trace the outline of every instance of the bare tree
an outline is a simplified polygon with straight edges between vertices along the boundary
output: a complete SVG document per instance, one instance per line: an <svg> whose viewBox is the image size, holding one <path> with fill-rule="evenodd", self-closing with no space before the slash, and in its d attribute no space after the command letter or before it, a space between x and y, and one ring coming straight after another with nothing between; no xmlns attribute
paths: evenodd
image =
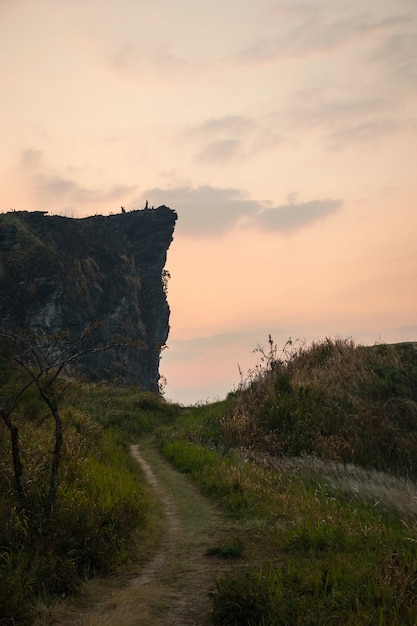
<svg viewBox="0 0 417 626"><path fill-rule="evenodd" d="M14 473L17 495L22 508L27 505L27 495L24 481L19 429L14 418L16 410L26 391L31 387L35 387L52 415L54 422L54 447L50 473L50 479L46 505L51 513L55 504L63 442L63 422L59 409L56 388L56 383L64 369L85 355L104 351L122 344L113 343L102 347L91 347L90 338L95 326L86 328L80 336L72 340L64 333L52 335L6 331L0 329L0 335L7 382L0 392L0 415L10 432ZM14 376L11 385L9 380L13 372Z"/></svg>

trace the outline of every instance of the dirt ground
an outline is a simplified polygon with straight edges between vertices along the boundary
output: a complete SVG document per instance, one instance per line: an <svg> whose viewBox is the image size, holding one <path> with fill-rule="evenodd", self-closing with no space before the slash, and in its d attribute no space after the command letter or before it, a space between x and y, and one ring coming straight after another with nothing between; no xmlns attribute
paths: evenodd
<svg viewBox="0 0 417 626"><path fill-rule="evenodd" d="M120 587L98 588L95 593L96 600L83 608L74 607L64 619L47 621L52 626L208 626L212 623L210 617L212 607L209 593L214 589L215 579L233 566L233 562L207 555L207 549L222 545L233 539L234 529L230 522L225 520L214 506L197 491L188 478L175 470L161 458L153 448L146 446L142 449L137 445L132 447L132 454L141 466L150 484L155 491L162 506L166 521L164 537L159 549L140 573Z"/></svg>

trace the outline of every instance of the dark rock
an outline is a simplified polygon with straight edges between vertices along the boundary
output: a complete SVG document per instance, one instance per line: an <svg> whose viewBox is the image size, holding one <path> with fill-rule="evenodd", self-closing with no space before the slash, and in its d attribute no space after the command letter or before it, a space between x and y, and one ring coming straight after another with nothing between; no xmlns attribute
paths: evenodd
<svg viewBox="0 0 417 626"><path fill-rule="evenodd" d="M12 224L6 224L0 223L0 251L5 250L12 250L16 243L16 238L17 228Z"/></svg>
<svg viewBox="0 0 417 626"><path fill-rule="evenodd" d="M165 205L155 209L127 212L114 215L76 219L47 215L43 212L13 212L0 215L0 325L9 328L30 329L38 333L44 332L48 334L66 331L72 339L78 337L87 326L99 322L94 334L97 345L106 345L118 334L135 347L120 347L85 357L78 365L79 370L91 380L115 380L128 384L135 384L145 390L158 391L160 352L168 337L170 312L164 288L163 273L168 249L171 242L177 217L176 213Z"/></svg>

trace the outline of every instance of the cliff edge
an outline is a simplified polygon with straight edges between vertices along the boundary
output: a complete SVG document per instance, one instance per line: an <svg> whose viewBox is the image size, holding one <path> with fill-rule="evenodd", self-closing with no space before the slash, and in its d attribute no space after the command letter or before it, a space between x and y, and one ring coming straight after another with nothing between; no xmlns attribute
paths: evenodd
<svg viewBox="0 0 417 626"><path fill-rule="evenodd" d="M131 344L84 357L76 367L92 381L113 380L126 384L134 384L143 390L158 391L160 353L168 337L170 312L166 296L166 273L164 268L177 217L176 212L165 206L154 209L147 209L106 216L95 216L79 219L48 215L44 212L11 212L0 215L0 326L10 329L30 329L36 332L51 334L66 330L71 338L77 338L88 325L99 323L94 333L96 346L108 344L117 334Z"/></svg>

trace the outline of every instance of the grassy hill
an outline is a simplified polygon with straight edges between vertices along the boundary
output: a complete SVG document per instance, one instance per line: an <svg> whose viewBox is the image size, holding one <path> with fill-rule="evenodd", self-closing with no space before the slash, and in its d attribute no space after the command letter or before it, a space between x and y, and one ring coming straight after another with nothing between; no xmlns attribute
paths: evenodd
<svg viewBox="0 0 417 626"><path fill-rule="evenodd" d="M240 526L240 531L231 545L219 546L219 552L237 557L235 570L217 581L213 595L213 623L223 625L295 625L350 624L401 625L417 623L417 489L414 483L417 467L417 353L415 344L366 348L347 340L326 340L308 347L286 346L280 355L271 338L268 350L260 350L260 364L225 401L191 409L172 426L160 432L160 450L179 469L190 474L204 492L219 503Z"/></svg>
<svg viewBox="0 0 417 626"><path fill-rule="evenodd" d="M287 344L280 353L271 338L266 349L259 349L260 363L224 401L181 409L152 395L106 385L88 385L78 382L61 381L59 402L65 419L65 445L56 508L48 518L42 508L46 470L50 458L51 426L36 393L25 394L18 414L30 508L20 509L13 488L9 434L3 423L0 427L0 502L1 554L0 623L35 624L40 605L77 593L85 578L108 575L141 559L158 539L156 500L128 453L128 444L152 435L161 454L189 477L231 517L236 529L235 538L211 551L219 558L233 559L233 567L215 583L212 594L213 623L223 625L313 625L332 624L409 625L417 623L417 487L417 352L415 344L364 347L347 340L326 340L307 347Z"/></svg>

